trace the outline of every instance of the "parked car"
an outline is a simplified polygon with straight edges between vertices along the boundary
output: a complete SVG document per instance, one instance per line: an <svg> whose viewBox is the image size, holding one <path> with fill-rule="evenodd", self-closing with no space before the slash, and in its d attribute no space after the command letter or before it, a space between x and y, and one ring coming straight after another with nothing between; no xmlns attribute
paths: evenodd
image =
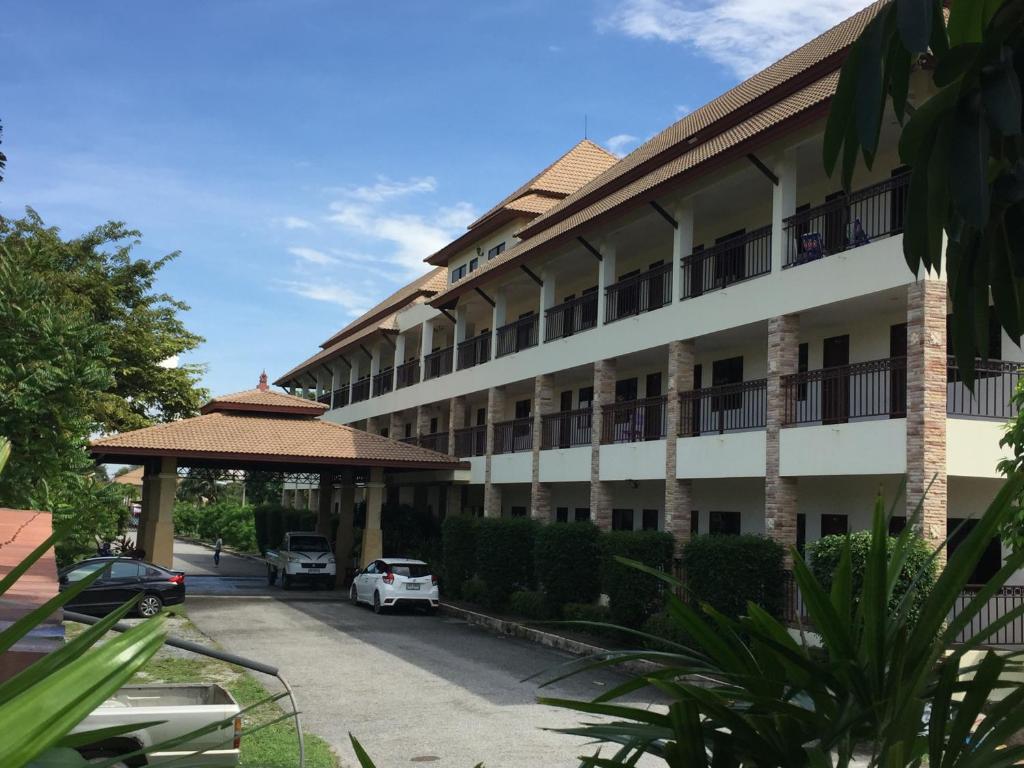
<svg viewBox="0 0 1024 768"><path fill-rule="evenodd" d="M110 557L95 557L80 562L59 571L59 579L61 591L99 569L109 567L106 573L67 604L68 609L86 613L101 612L105 613L121 605L138 593L143 594L135 608L141 617L149 617L159 613L163 606L183 603L186 593L184 572L167 569L151 563L128 558Z"/></svg>
<svg viewBox="0 0 1024 768"><path fill-rule="evenodd" d="M378 614L388 608L400 606L420 607L429 614L434 612L439 604L439 590L436 576L432 574L430 566L424 561L406 558L384 558L371 563L364 569L356 572L350 591L350 599L354 604L367 603Z"/></svg>
<svg viewBox="0 0 1024 768"><path fill-rule="evenodd" d="M304 580L333 588L336 575L336 566L333 550L326 536L309 532L287 532L278 549L267 550L264 557L267 565L267 574L268 584L273 585L279 579L283 589L288 590L296 580Z"/></svg>

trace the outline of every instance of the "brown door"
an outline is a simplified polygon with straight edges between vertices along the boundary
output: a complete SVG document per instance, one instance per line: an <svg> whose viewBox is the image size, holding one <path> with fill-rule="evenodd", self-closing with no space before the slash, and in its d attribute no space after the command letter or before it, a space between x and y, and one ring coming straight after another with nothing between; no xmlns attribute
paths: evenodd
<svg viewBox="0 0 1024 768"><path fill-rule="evenodd" d="M698 394L691 402L689 417L690 421L688 433L693 436L700 435L702 427L701 422L701 400ZM701 389L702 383L702 364L695 364L693 368L693 390L696 392Z"/></svg>
<svg viewBox="0 0 1024 768"><path fill-rule="evenodd" d="M889 384L889 412L890 418L900 418L906 416L906 391L907 323L900 323L890 327L890 359Z"/></svg>
<svg viewBox="0 0 1024 768"><path fill-rule="evenodd" d="M849 416L849 348L849 335L845 335L823 339L823 373L821 398L822 424L846 423Z"/></svg>
<svg viewBox="0 0 1024 768"><path fill-rule="evenodd" d="M642 410L644 440L657 440L663 438L664 404L659 401L654 403L648 402ZM662 381L660 372L646 375L645 386L645 399L659 398L662 393L661 388Z"/></svg>
<svg viewBox="0 0 1024 768"><path fill-rule="evenodd" d="M561 448L567 448L571 446L570 435L572 423L570 416L563 415L558 418L558 436L557 445ZM560 411L564 414L572 410L572 406L573 394L572 390L564 391L560 394Z"/></svg>

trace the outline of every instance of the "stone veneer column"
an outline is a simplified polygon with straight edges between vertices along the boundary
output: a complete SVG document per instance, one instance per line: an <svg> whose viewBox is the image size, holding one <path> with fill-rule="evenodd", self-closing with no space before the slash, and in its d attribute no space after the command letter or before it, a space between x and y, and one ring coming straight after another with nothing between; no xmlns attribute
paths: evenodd
<svg viewBox="0 0 1024 768"><path fill-rule="evenodd" d="M594 371L592 430L591 483L590 503L591 519L599 528L607 530L611 528L612 518L612 484L600 481L600 453L603 424L603 406L614 401L616 366L615 359L595 361Z"/></svg>
<svg viewBox="0 0 1024 768"><path fill-rule="evenodd" d="M448 454L455 456L455 432L465 426L466 416L466 396L457 396L451 398L449 402L448 446Z"/></svg>
<svg viewBox="0 0 1024 768"><path fill-rule="evenodd" d="M552 521L551 494L550 484L540 482L539 475L543 416L552 413L554 409L553 395L554 379L553 374L543 374L535 377L534 386L532 437L531 512L531 517L546 523Z"/></svg>
<svg viewBox="0 0 1024 768"><path fill-rule="evenodd" d="M146 464L143 477L142 506L139 529L136 537L145 553L144 559L167 568L172 568L174 531L173 518L173 508L177 487L177 465L175 457L161 457Z"/></svg>
<svg viewBox="0 0 1024 768"><path fill-rule="evenodd" d="M430 424L430 420L434 414L434 408L430 405L419 405L417 408L415 431L415 436L420 437L429 434Z"/></svg>
<svg viewBox="0 0 1024 768"><path fill-rule="evenodd" d="M947 356L946 334L947 284L943 280L924 278L908 286L907 305L907 333L906 506L908 519L921 507L917 529L931 548L940 547L946 538L947 516L946 438ZM940 568L945 564L945 547L939 554Z"/></svg>
<svg viewBox="0 0 1024 768"><path fill-rule="evenodd" d="M797 521L797 491L796 478L780 476L780 439L786 411L786 406L782 383L782 377L797 372L799 337L799 315L786 315L770 318L768 325L766 442L765 511L765 534L786 547L786 565L791 566L791 549L796 543Z"/></svg>
<svg viewBox="0 0 1024 768"><path fill-rule="evenodd" d="M333 497L332 488L332 474L324 472L320 474L317 502L316 532L327 537L330 531L331 505Z"/></svg>
<svg viewBox="0 0 1024 768"><path fill-rule="evenodd" d="M354 544L354 516L355 498L354 471L350 469L344 469L339 478L342 486L338 492L339 500L339 518L336 533L335 549L336 571L336 586L341 587L345 585L347 568L352 567L352 552Z"/></svg>
<svg viewBox="0 0 1024 768"><path fill-rule="evenodd" d="M379 434L378 416L372 416L367 418L366 423L366 432L370 434Z"/></svg>
<svg viewBox="0 0 1024 768"><path fill-rule="evenodd" d="M384 486L383 468L378 467L371 468L369 481L365 484L366 521L363 533L360 568L364 568L370 563L383 556L381 527Z"/></svg>
<svg viewBox="0 0 1024 768"><path fill-rule="evenodd" d="M664 528L676 538L678 553L690 535L690 519L692 512L692 479L677 479L677 446L680 418L680 407L679 394L693 389L693 373L695 344L693 340L670 342L668 346L667 419L665 486L665 511Z"/></svg>
<svg viewBox="0 0 1024 768"><path fill-rule="evenodd" d="M392 439L397 440L404 437L404 420L400 412L394 412L390 414L389 423L389 437Z"/></svg>
<svg viewBox="0 0 1024 768"><path fill-rule="evenodd" d="M505 387L493 387L488 390L487 418L486 423L484 509L484 517L501 517L501 486L493 483L491 479L491 469L495 438L494 423L504 420L505 398Z"/></svg>

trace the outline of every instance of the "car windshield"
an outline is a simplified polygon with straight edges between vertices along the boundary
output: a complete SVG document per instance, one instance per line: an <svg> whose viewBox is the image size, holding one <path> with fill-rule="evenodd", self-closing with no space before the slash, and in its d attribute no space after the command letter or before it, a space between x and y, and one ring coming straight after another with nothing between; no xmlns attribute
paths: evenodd
<svg viewBox="0 0 1024 768"><path fill-rule="evenodd" d="M67 582L76 582L82 580L95 571L110 564L110 561L96 561L83 564L68 571L65 575Z"/></svg>
<svg viewBox="0 0 1024 768"><path fill-rule="evenodd" d="M298 552L327 552L329 549L326 538L319 536L293 536L290 541L291 551Z"/></svg>
<svg viewBox="0 0 1024 768"><path fill-rule="evenodd" d="M403 563L393 563L388 566L392 573L399 576L411 578L416 578L425 577L430 575L430 570L429 566L425 564Z"/></svg>

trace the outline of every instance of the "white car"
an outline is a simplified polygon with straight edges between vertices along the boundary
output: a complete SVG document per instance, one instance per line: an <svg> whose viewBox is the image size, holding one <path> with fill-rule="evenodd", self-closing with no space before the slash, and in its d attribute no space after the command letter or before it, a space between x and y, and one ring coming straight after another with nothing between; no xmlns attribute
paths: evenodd
<svg viewBox="0 0 1024 768"><path fill-rule="evenodd" d="M354 604L365 603L371 606L376 613L381 613L385 609L398 606L410 606L422 608L429 614L435 611L439 603L439 591L437 581L428 564L420 560L405 558L384 558L372 562L365 569L357 571L350 589L350 599Z"/></svg>

